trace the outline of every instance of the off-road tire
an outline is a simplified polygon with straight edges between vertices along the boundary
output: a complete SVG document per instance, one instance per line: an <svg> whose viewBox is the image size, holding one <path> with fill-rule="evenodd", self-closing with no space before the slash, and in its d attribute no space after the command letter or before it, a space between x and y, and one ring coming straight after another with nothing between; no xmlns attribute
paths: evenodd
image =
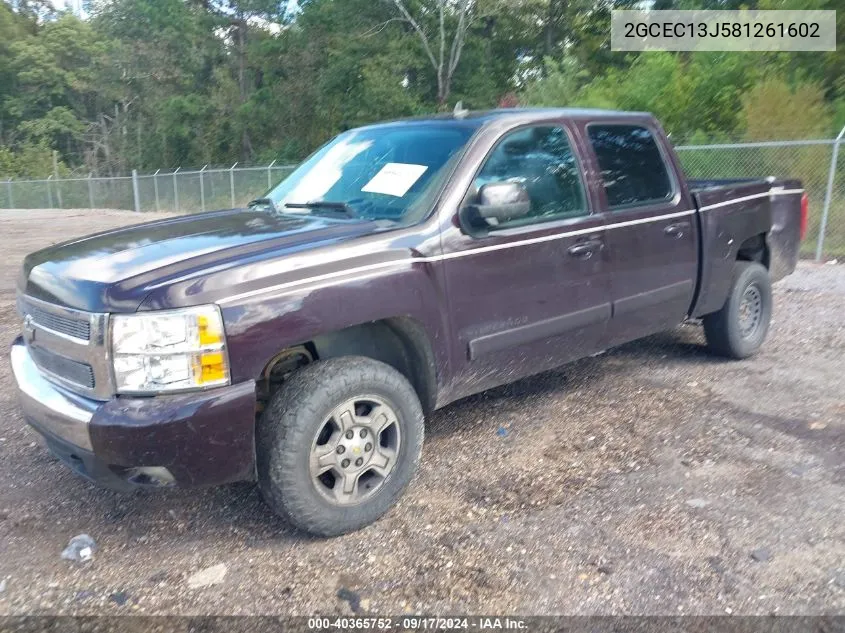
<svg viewBox="0 0 845 633"><path fill-rule="evenodd" d="M256 438L256 458L259 489L265 501L274 511L305 532L324 537L335 536L357 530L377 520L391 508L408 486L418 466L424 435L424 416L417 393L403 375L387 364L364 357L348 356L316 362L292 374L272 396L258 423ZM347 506L333 505L318 492L309 471L309 458L315 436L322 423L335 407L346 400L364 394L376 396L390 403L400 426L401 441L395 466L377 491L357 505Z"/></svg>
<svg viewBox="0 0 845 633"><path fill-rule="evenodd" d="M729 294L723 307L719 311L703 316L704 331L709 349L719 355L735 359L744 359L756 353L766 338L772 314L772 294L770 277L767 269L759 262L737 261L734 266ZM751 286L755 289L760 299L759 322L749 334L743 335L740 315L744 296Z"/></svg>

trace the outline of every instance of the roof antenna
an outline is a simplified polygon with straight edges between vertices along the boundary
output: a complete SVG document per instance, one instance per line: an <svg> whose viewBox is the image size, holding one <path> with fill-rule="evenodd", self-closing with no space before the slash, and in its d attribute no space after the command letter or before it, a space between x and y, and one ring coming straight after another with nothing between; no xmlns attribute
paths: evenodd
<svg viewBox="0 0 845 633"><path fill-rule="evenodd" d="M453 116L458 119L464 119L469 112L469 110L463 108L462 100L456 103L453 113Z"/></svg>

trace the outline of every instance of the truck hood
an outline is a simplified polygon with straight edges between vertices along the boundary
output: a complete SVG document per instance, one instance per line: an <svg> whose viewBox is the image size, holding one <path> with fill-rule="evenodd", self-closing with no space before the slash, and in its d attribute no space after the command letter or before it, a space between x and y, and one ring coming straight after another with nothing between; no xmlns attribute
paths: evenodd
<svg viewBox="0 0 845 633"><path fill-rule="evenodd" d="M99 312L122 312L135 311L153 287L206 270L218 270L264 255L278 256L342 242L378 231L381 226L377 222L362 220L337 220L314 216L299 217L262 210L235 209L177 217L104 232L59 244L27 255L18 288L30 296L78 309Z"/></svg>

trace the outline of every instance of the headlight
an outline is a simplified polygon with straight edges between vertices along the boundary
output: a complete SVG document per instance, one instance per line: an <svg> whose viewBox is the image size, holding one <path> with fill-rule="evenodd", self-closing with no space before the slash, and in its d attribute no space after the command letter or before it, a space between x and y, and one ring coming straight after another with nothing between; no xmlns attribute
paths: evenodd
<svg viewBox="0 0 845 633"><path fill-rule="evenodd" d="M113 369L118 393L151 393L187 390L228 384L230 377L222 319L217 306L209 305L176 310L112 315L111 320L111 338Z"/></svg>

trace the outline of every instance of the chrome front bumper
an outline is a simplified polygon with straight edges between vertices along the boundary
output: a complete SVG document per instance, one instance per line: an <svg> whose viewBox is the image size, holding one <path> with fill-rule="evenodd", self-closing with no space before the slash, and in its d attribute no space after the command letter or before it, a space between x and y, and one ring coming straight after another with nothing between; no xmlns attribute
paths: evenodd
<svg viewBox="0 0 845 633"><path fill-rule="evenodd" d="M160 395L153 398L126 397L100 401L73 392L46 377L36 365L22 337L18 337L12 345L10 359L25 420L44 438L49 449L76 473L106 487L121 490L134 486L164 485L197 486L214 485L253 479L254 474L254 439L256 400L255 382L251 381L194 393Z"/></svg>
<svg viewBox="0 0 845 633"><path fill-rule="evenodd" d="M75 394L47 380L39 370L32 358L22 338L18 337L13 343L10 356L13 373L17 384L19 396L25 418L35 427L81 448L91 451L92 446L89 430L89 425L94 414L102 403Z"/></svg>

